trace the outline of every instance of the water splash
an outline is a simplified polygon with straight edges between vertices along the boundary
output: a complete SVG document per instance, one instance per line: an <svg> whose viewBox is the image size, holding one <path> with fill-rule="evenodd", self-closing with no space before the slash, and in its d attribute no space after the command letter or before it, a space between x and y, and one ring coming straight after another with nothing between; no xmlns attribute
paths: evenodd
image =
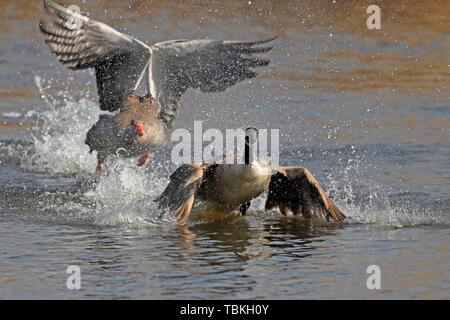
<svg viewBox="0 0 450 320"><path fill-rule="evenodd" d="M116 159L106 163L107 168L100 178L95 184L93 189L84 193L83 198L95 204L95 220L96 224L109 224L113 225L117 223L148 224L161 224L172 220L167 217L164 219L160 219L159 214L160 213L154 200L163 190L168 182L168 175L161 172L166 165L161 163L156 165L160 170L149 170L136 166L136 159Z"/></svg>
<svg viewBox="0 0 450 320"><path fill-rule="evenodd" d="M68 175L79 182L82 187L70 197L65 196L65 191L42 194L35 205L44 211L48 217L61 217L64 221L103 225L131 224L135 226L149 226L173 223L173 217L169 215L163 219L159 219L159 211L154 200L164 189L168 182L170 173L174 170L174 166L167 157L164 159L154 158L147 169L136 167L136 159L109 159L106 164L106 170L99 178L92 174L96 163L95 153L90 155L84 141L86 132L98 118L100 112L97 104L86 98L74 99L65 92L60 92L55 96L46 92L51 86L47 81L37 76L35 81L48 110L28 114L37 119L37 126L32 131L32 143L25 152L21 151L21 167L32 172L43 172L52 176ZM447 218L437 210L419 204L417 198L411 197L402 201L395 201L395 190L388 190L371 175L378 170L370 166L370 156L353 146L345 146L345 150L327 149L315 158L321 168L327 168L328 163L323 159L337 158L338 166L329 171L322 183L326 186L336 203L348 215L348 224L365 224L395 227L441 224L450 224ZM275 213L264 213L265 193L252 202L249 217L266 218L269 214L272 218ZM5 152L10 156L11 150L6 147Z"/></svg>
<svg viewBox="0 0 450 320"><path fill-rule="evenodd" d="M85 97L77 100L65 92L49 93L52 81L36 76L35 83L48 109L28 116L36 121L36 126L30 130L32 142L26 146L26 150L15 154L21 158L20 167L37 179L40 172L55 179L59 176L67 176L79 183L80 189L68 196L66 190L51 193L43 192L36 197L30 197L34 207L39 207L46 218L75 223L102 225L132 224L149 226L172 223L172 217L159 218L158 209L154 199L160 194L167 184L170 171L173 169L167 159L154 159L147 168L138 167L135 159L123 159L112 157L105 164L105 171L99 176L93 174L96 163L96 153L88 154L89 148L84 142L86 133L99 117L100 111L97 104ZM37 185L35 181L30 181L30 186ZM4 147L7 156L10 150ZM9 149L15 149L12 145Z"/></svg>
<svg viewBox="0 0 450 320"><path fill-rule="evenodd" d="M358 154L356 148L352 147L350 157L340 169L328 173L327 178L329 182L329 186L328 190L332 195L336 203L346 214L348 224L362 224L395 227L408 227L422 225L449 224L450 222L445 216L430 209L425 203L420 203L420 195L417 194L413 197L409 197L406 199L401 199L402 195L411 193L391 190L387 187L379 183L377 179L369 174L369 172L375 173L379 171L377 168L371 166L367 160L365 155Z"/></svg>
<svg viewBox="0 0 450 320"><path fill-rule="evenodd" d="M86 133L99 117L100 111L97 104L86 98L83 98L78 101L71 100L65 93L60 92L56 95L63 98L60 106L57 98L51 95L45 93L44 79L36 75L35 82L40 92L41 96L50 109L37 114L36 126L31 130L33 149L28 152L21 160L21 167L27 170L40 172L44 171L53 174L73 174L81 172L90 172L95 168L96 160L94 154L89 154L89 148L84 143Z"/></svg>

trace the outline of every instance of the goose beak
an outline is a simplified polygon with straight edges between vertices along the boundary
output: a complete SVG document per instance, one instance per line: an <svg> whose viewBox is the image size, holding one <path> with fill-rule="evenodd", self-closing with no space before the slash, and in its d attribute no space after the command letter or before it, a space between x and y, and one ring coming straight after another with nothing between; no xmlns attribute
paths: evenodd
<svg viewBox="0 0 450 320"><path fill-rule="evenodd" d="M135 125L135 131L138 135L142 137L144 134L145 133L144 128L144 124L141 122L137 122Z"/></svg>

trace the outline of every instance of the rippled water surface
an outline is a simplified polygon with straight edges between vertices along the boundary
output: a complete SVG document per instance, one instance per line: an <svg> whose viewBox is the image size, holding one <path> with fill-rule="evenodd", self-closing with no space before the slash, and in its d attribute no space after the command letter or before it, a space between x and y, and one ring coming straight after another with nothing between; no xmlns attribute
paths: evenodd
<svg viewBox="0 0 450 320"><path fill-rule="evenodd" d="M43 10L40 1L0 1L0 216L0 298L148 298L167 299L188 298L211 299L249 298L290 299L315 298L450 298L450 76L450 9L447 1L378 1L382 10L382 30L366 30L366 1L226 1L79 1L60 1L65 4L78 4L94 18L104 21L149 43L179 38L254 39L280 35L269 55L273 63L256 78L239 84L222 93L210 95L191 90L182 98L183 106L175 126L193 129L193 120L203 120L203 128L237 128L250 126L281 129L281 164L307 166L319 179L349 218L344 226L317 225L300 219L280 217L277 212L263 212L264 196L252 202L250 213L243 218L236 214L215 218L199 216L184 227L174 225L171 217L160 220L153 200L163 190L174 167L170 160L170 145L156 153L147 168L137 168L134 160L109 160L107 171L98 178L93 174L96 160L83 143L86 132L100 115L93 73L66 71L48 51L36 27ZM67 265L80 265L82 276L81 290L67 290ZM381 270L381 290L367 290L367 266L378 265Z"/></svg>

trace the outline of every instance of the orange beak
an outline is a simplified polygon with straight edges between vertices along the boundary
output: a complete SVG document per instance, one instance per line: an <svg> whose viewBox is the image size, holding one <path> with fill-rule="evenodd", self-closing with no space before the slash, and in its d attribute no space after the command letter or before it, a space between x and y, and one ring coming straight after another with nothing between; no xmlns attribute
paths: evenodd
<svg viewBox="0 0 450 320"><path fill-rule="evenodd" d="M144 131L144 126L142 122L139 122L135 124L135 131L139 136L143 136L145 132Z"/></svg>

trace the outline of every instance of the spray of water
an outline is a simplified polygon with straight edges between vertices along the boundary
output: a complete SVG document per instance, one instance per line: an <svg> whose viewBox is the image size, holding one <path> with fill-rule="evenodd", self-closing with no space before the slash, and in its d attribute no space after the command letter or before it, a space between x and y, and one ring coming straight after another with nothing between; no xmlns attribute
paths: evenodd
<svg viewBox="0 0 450 320"><path fill-rule="evenodd" d="M47 212L63 216L67 219L98 225L132 224L138 225L173 224L173 217L167 216L163 219L159 219L160 213L154 201L167 185L169 176L174 167L170 161L154 159L150 167L146 168L136 167L136 159L110 159L106 164L106 171L98 178L93 173L96 162L95 154L88 154L88 148L84 143L86 131L96 122L100 113L97 104L86 98L78 100L72 99L65 93L58 93L63 96L61 100L46 93L47 82L40 77L36 77L36 85L40 91L42 98L48 106L48 110L37 113L37 126L32 131L32 145L22 158L21 167L32 172L42 172L54 176L66 175L78 180L87 187L79 191L76 196L71 198L53 196L50 202L47 194L41 204ZM369 159L364 159L353 148L348 159L342 161L341 169L331 171L326 178L325 183L337 204L348 216L348 223L369 224L398 227L428 224L449 223L442 217L423 209L408 201L394 205L390 200L388 191L369 177L366 168L361 165ZM267 213L263 213L265 194L252 202L251 210L257 212L248 216L266 217ZM330 157L329 150L322 157ZM361 192L362 186L365 186L365 191Z"/></svg>
<svg viewBox="0 0 450 320"><path fill-rule="evenodd" d="M135 159L123 159L107 162L108 167L106 171L94 185L92 189L83 194L83 198L95 204L95 219L97 224L114 224L118 222L129 223L159 224L171 221L170 217L166 216L163 220L159 218L160 212L154 200L163 190L168 181L166 177L162 176L160 172L138 167Z"/></svg>
<svg viewBox="0 0 450 320"><path fill-rule="evenodd" d="M89 149L84 143L86 133L99 117L100 111L97 105L92 101L85 98L78 101L72 100L60 92L58 95L64 95L61 106L56 106L56 99L45 93L44 79L36 75L35 83L39 90L42 98L46 103L49 109L38 114L37 123L36 127L32 129L31 133L33 145L33 149L22 158L22 168L32 171L47 172L51 174L64 174L68 175L73 174L92 171L96 163L95 155L88 153Z"/></svg>
<svg viewBox="0 0 450 320"><path fill-rule="evenodd" d="M407 227L420 225L443 224L447 224L450 222L444 216L431 211L427 206L420 205L410 199L406 201L393 201L389 191L385 186L381 185L375 178L368 175L369 169L366 164L367 160L364 156L357 154L356 149L352 147L351 156L349 160L339 169L331 172L326 176L330 186L329 190L338 206L343 210L348 218L346 222L350 224L361 224L397 227ZM370 172L377 172L377 168L370 168Z"/></svg>
<svg viewBox="0 0 450 320"><path fill-rule="evenodd" d="M163 161L151 165L151 169L138 167L135 159L122 159L113 157L106 162L105 171L98 177L94 173L96 162L96 153L89 154L89 148L84 142L86 133L97 120L100 114L98 105L87 98L76 100L64 93L57 93L56 97L46 92L49 87L48 81L37 76L35 82L48 109L37 114L36 127L31 130L32 142L31 146L21 158L21 167L27 171L44 173L53 176L71 176L84 186L75 198L67 198L62 191L60 197L52 197L52 201L42 200L39 205L45 206L45 212L55 212L81 223L91 223L99 225L111 225L127 223L150 225L171 222L171 216L160 220L159 211L154 200L163 190L168 181L167 177L170 172L170 165Z"/></svg>

